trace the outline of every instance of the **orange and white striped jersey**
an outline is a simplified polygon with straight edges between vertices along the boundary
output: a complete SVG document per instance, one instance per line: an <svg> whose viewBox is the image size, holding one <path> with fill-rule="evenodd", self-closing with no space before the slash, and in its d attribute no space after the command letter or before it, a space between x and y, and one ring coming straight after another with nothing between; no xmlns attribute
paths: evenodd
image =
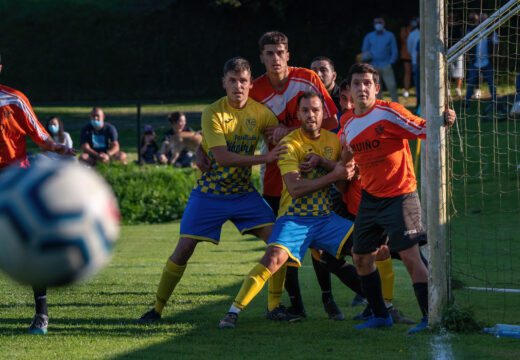
<svg viewBox="0 0 520 360"><path fill-rule="evenodd" d="M322 95L324 100L323 115L324 119L332 117L338 112L332 99L317 74L311 70L297 67L289 67L289 77L284 89L280 92L275 91L270 84L267 73L254 80L253 87L250 91L249 96L253 99L267 106L276 116L281 123L288 127L297 127L301 125L297 115L298 106L297 101L300 94L307 91L313 91ZM280 172L275 162L266 165L266 170L264 175L263 194L270 196L281 196L282 184ZM273 147L270 143L269 150Z"/></svg>
<svg viewBox="0 0 520 360"><path fill-rule="evenodd" d="M29 135L34 142L38 144L42 144L48 139L49 135L45 129L39 122L28 100L23 93L6 86L0 85L0 170L12 164L17 164L21 167L26 167L29 165L26 153L26 135Z"/></svg>
<svg viewBox="0 0 520 360"><path fill-rule="evenodd" d="M343 129L342 140L345 147L353 153L360 172L362 189L374 196L381 197L393 197L412 192L416 190L416 180L408 140L419 138L426 139L426 120L414 115L404 107L397 103L376 100L376 104L366 113L359 116L350 111Z"/></svg>

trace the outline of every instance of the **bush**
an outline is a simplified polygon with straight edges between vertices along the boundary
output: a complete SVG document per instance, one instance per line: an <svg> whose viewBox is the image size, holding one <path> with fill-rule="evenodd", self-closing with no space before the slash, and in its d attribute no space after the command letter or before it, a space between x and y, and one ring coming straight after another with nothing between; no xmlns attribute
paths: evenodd
<svg viewBox="0 0 520 360"><path fill-rule="evenodd" d="M121 212L123 224L156 223L161 223L181 219L191 191L198 176L198 170L190 168L180 169L164 166L156 166L152 165L140 166L133 164L125 165L112 163L108 165L104 164L98 165L98 170L111 186L118 200ZM252 178L253 184L259 189L259 174L254 172Z"/></svg>
<svg viewBox="0 0 520 360"><path fill-rule="evenodd" d="M102 165L97 168L112 187L119 202L123 224L154 223L166 222L181 218L191 190L197 177L197 171L191 168L179 169L163 166L140 166L133 164L125 165L112 163L108 165Z"/></svg>

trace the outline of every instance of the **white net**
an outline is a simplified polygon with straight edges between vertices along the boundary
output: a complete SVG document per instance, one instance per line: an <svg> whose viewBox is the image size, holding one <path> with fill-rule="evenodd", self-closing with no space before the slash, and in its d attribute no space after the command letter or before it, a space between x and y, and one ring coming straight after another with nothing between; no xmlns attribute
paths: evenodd
<svg viewBox="0 0 520 360"><path fill-rule="evenodd" d="M450 133L448 149L448 174L449 228L448 233L450 294L457 304L472 308L477 319L485 323L520 323L520 233L520 108L519 17L514 9L515 14L486 36L482 36L485 30L477 30L478 42L448 66L450 76L448 86L450 105L458 114L457 124ZM446 2L447 42L448 49L504 6L512 2L500 0L486 1L450 0ZM510 12L499 17L511 16Z"/></svg>

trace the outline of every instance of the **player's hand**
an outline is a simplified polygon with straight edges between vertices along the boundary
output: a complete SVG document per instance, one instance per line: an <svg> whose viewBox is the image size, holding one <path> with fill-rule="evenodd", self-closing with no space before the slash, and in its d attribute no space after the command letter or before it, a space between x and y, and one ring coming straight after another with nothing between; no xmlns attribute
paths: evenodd
<svg viewBox="0 0 520 360"><path fill-rule="evenodd" d="M346 180L358 180L359 178L359 170L357 166L354 161L351 161L345 165Z"/></svg>
<svg viewBox="0 0 520 360"><path fill-rule="evenodd" d="M101 162L105 163L109 162L110 158L110 156L106 153L100 153L98 154L98 158Z"/></svg>
<svg viewBox="0 0 520 360"><path fill-rule="evenodd" d="M280 142L268 153L266 155L267 158L266 163L270 163L279 160L283 160L283 159L282 155L287 153L287 148L286 143L287 142L284 141Z"/></svg>
<svg viewBox="0 0 520 360"><path fill-rule="evenodd" d="M450 127L455 123L456 119L456 114L454 110L452 109L446 108L445 112L444 113L444 118L445 126Z"/></svg>
<svg viewBox="0 0 520 360"><path fill-rule="evenodd" d="M289 129L286 127L281 125L276 129L275 129L273 133L271 142L274 144L276 144L277 143L289 133Z"/></svg>
<svg viewBox="0 0 520 360"><path fill-rule="evenodd" d="M74 156L77 154L77 150L73 148L70 148L64 145L58 144L54 144L53 149L54 152L61 155L70 156Z"/></svg>
<svg viewBox="0 0 520 360"><path fill-rule="evenodd" d="M199 168L201 172L205 172L209 170L211 167L211 160L208 155L204 150L200 144L197 148L196 153L196 164L198 168Z"/></svg>
<svg viewBox="0 0 520 360"><path fill-rule="evenodd" d="M272 136L276 128L278 128L278 124L277 126L272 126L266 127L264 131L264 135L268 140L270 142L272 138Z"/></svg>
<svg viewBox="0 0 520 360"><path fill-rule="evenodd" d="M299 164L299 168L301 173L308 173L319 166L322 158L319 155L315 154L309 154L305 157L303 162Z"/></svg>
<svg viewBox="0 0 520 360"><path fill-rule="evenodd" d="M336 181L348 180L347 175L347 169L344 164L343 164L340 162L338 162L335 166L331 173L332 173Z"/></svg>

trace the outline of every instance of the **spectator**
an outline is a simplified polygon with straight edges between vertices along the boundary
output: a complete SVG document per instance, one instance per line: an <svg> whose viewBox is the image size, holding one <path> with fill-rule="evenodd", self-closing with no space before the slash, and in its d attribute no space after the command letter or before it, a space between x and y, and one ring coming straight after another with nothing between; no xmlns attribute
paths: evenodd
<svg viewBox="0 0 520 360"><path fill-rule="evenodd" d="M419 107L420 101L420 75L419 66L420 48L419 43L420 39L419 18L415 18L415 26L412 30L407 39L407 47L408 51L411 55L411 60L413 79L416 90L417 107Z"/></svg>
<svg viewBox="0 0 520 360"><path fill-rule="evenodd" d="M195 157L195 153L196 149L202 140L201 132L196 132L186 124L186 117L184 113L180 112L174 112L167 117L173 128L167 132L159 154L159 162L163 164L167 163L176 167L191 167Z"/></svg>
<svg viewBox="0 0 520 360"><path fill-rule="evenodd" d="M450 66L449 70L451 78L455 80L456 86L455 91L457 96L460 97L462 96L461 88L464 76L464 55L460 55ZM448 41L448 45L450 48L462 39L463 30L461 24L455 16L454 13L450 12L447 19L449 36Z"/></svg>
<svg viewBox="0 0 520 360"><path fill-rule="evenodd" d="M381 76L386 87L390 93L392 101L397 102L398 98L396 83L392 65L397 59L398 52L396 39L393 33L387 31L384 27L385 23L383 17L378 17L374 19L374 27L375 31L368 33L363 40L362 49L363 57L360 61L366 61L376 68L378 72ZM382 98L382 94L378 93L378 98Z"/></svg>
<svg viewBox="0 0 520 360"><path fill-rule="evenodd" d="M64 127L62 122L57 116L52 116L46 121L45 128L49 133L52 137L55 143L66 146L68 148L73 148L73 143L71 137L69 133L64 131ZM75 158L70 156L57 154L57 153L49 151L44 151L43 155L56 159L65 159L70 160Z"/></svg>
<svg viewBox="0 0 520 360"><path fill-rule="evenodd" d="M94 107L90 114L90 123L82 128L80 138L81 145L83 152L80 156L79 160L90 166L95 166L98 161L106 163L112 160L119 161L126 165L126 154L120 150L118 139L118 134L116 128L111 124L105 121L105 115L102 109L98 107Z"/></svg>
<svg viewBox="0 0 520 360"><path fill-rule="evenodd" d="M488 84L492 100L492 101L496 101L496 90L494 84L494 79L492 59L493 55L495 54L498 43L498 38L496 32L493 33L481 39L477 45L468 51L467 57L468 65L468 73L467 88L465 102L465 107L469 108L469 100L473 94L474 90L474 86L479 84L479 77L481 73ZM479 19L472 15L473 26L468 28L468 32L477 26ZM486 13L482 13L480 16L480 22L485 21L488 17Z"/></svg>
<svg viewBox="0 0 520 360"><path fill-rule="evenodd" d="M157 152L159 148L156 142L156 135L151 125L146 125L144 128L144 133L141 139L140 147L141 161L142 164L152 164L156 163Z"/></svg>
<svg viewBox="0 0 520 360"><path fill-rule="evenodd" d="M404 90L403 95L406 99L409 95L409 87L410 89L412 71L411 56L410 52L408 51L407 42L408 37L412 30L417 27L417 21L415 17L411 19L411 20L407 26L401 27L400 34L401 43L400 54L400 58L403 63L404 75L403 80Z"/></svg>

